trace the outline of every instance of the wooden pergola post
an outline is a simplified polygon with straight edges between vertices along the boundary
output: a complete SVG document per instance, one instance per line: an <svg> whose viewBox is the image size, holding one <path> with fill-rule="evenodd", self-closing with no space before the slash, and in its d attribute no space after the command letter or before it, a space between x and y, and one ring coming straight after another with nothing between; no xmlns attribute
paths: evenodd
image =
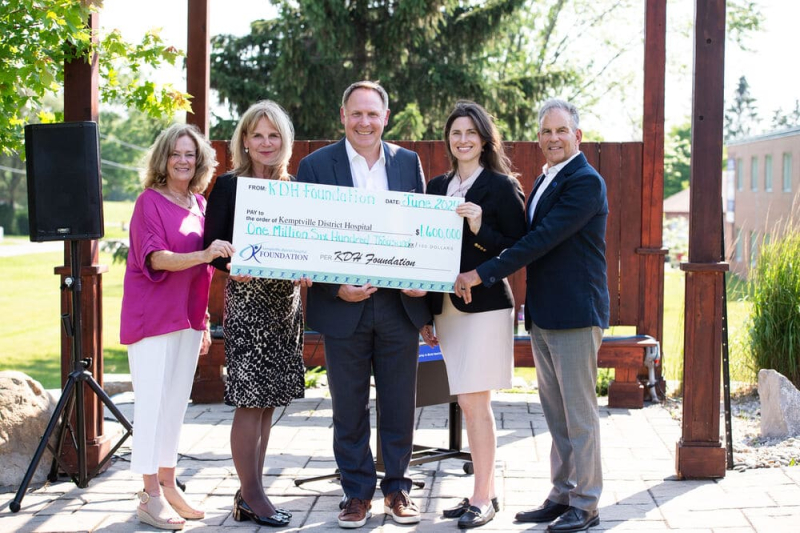
<svg viewBox="0 0 800 533"><path fill-rule="evenodd" d="M720 402L722 289L728 265L724 262L721 248L722 232L721 177L724 103L724 88L725 0L695 0L695 29L690 198L689 262L681 265L686 274L685 299L684 388L682 438L677 445L676 472L680 478L712 478L725 476L726 453L720 439Z"/></svg>
<svg viewBox="0 0 800 533"><path fill-rule="evenodd" d="M643 274L640 278L640 304L638 315L637 333L651 336L658 340L663 337L664 257L669 251L663 247L663 202L665 69L666 61L666 0L645 0L643 112L642 151L642 211L641 246L637 251L640 256L640 267ZM663 387L659 366L656 378L658 387ZM655 301L660 305L651 305ZM645 371L643 377L648 377Z"/></svg>
<svg viewBox="0 0 800 533"><path fill-rule="evenodd" d="M209 122L208 109L210 78L210 49L208 0L188 0L187 5L188 18L187 35L187 92L192 95L192 112L187 114L186 122L197 126L205 135L209 135Z"/></svg>
<svg viewBox="0 0 800 533"><path fill-rule="evenodd" d="M81 300L81 312L82 353L78 358L89 358L92 362L89 370L99 385L103 387L102 300L102 274L108 270L105 265L99 265L98 240L84 240L79 243L80 278L82 283ZM64 104L64 121L98 121L98 57L95 53L88 62L81 58L65 63ZM111 444L108 435L104 435L104 405L89 387L83 387L84 393L87 469L92 471L107 454ZM66 382L67 376L74 369L72 363L72 341L62 328L61 339L61 353L62 387ZM66 278L71 275L70 244L66 242L64 248L64 265L56 268L55 273L61 276L61 286ZM66 438L62 454L68 464L77 464L72 440ZM61 315L71 313L71 293L62 290L61 301ZM91 14L87 24L95 41L100 27L98 14ZM110 464L106 463L103 470Z"/></svg>

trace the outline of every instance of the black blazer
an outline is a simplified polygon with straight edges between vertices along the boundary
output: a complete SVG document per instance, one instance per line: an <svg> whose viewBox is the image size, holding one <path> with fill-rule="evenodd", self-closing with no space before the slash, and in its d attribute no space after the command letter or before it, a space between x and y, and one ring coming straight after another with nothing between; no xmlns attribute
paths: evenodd
<svg viewBox="0 0 800 533"><path fill-rule="evenodd" d="M209 195L206 211L204 238L204 248L209 246L214 240L219 239L232 242L233 229L236 200L237 176L231 172L219 176ZM225 272L229 272L227 266L231 258L219 257L210 262L214 267Z"/></svg>
<svg viewBox="0 0 800 533"><path fill-rule="evenodd" d="M324 335L334 338L345 338L351 336L360 321L365 302L347 302L338 298L339 284L315 283L309 289L307 295L306 318L309 326ZM352 187L354 186L344 139L338 142L315 151L301 160L296 179L301 182ZM424 177L419 157L416 153L393 144L383 142L389 190L395 191L425 193ZM400 293L401 302L408 318L418 330L430 321L430 314L425 297L410 297Z"/></svg>
<svg viewBox="0 0 800 533"><path fill-rule="evenodd" d="M560 330L596 326L607 329L609 322L609 299L605 250L605 237L608 209L605 181L580 153L557 174L539 200L529 231L518 243L476 269L484 285L490 286L521 267L526 266L527 276L525 317L528 330L532 320L539 328ZM540 176L528 200L528 205L542 181Z"/></svg>
<svg viewBox="0 0 800 533"><path fill-rule="evenodd" d="M482 218L481 227L477 235L470 230L466 218L463 223L460 272L467 272L497 255L506 248L512 245L527 232L524 194L519 183L515 178L484 169L467 192L465 201L474 203L482 207ZM508 281L503 279L501 283L489 287L481 285L472 288L472 302L467 304L453 294L449 295L451 302L460 311L473 313L514 307L514 300ZM428 185L427 194L446 195L448 186L453 177L453 172L433 178ZM428 299L432 314L438 314L442 311L444 293L429 292Z"/></svg>

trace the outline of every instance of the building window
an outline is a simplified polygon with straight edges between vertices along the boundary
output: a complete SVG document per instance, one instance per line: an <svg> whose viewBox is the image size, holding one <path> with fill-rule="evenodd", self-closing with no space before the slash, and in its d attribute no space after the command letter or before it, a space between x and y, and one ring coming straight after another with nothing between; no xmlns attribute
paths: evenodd
<svg viewBox="0 0 800 533"><path fill-rule="evenodd" d="M739 192L743 190L743 167L741 157L736 160L736 188Z"/></svg>
<svg viewBox="0 0 800 533"><path fill-rule="evenodd" d="M757 232L751 230L750 235L750 244L749 248L750 254L750 268L752 269L756 267L758 251Z"/></svg>
<svg viewBox="0 0 800 533"><path fill-rule="evenodd" d="M736 230L735 251L735 260L740 263L743 259L743 249L742 232L741 228Z"/></svg>
<svg viewBox="0 0 800 533"><path fill-rule="evenodd" d="M792 153L783 153L782 186L782 190L785 192L791 192L792 188Z"/></svg>
<svg viewBox="0 0 800 533"><path fill-rule="evenodd" d="M772 163L772 155L765 155L764 178L765 180L764 185L765 191L770 192L772 191L773 184Z"/></svg>
<svg viewBox="0 0 800 533"><path fill-rule="evenodd" d="M757 191L758 169L758 161L757 157L751 157L751 166L750 187L752 191Z"/></svg>

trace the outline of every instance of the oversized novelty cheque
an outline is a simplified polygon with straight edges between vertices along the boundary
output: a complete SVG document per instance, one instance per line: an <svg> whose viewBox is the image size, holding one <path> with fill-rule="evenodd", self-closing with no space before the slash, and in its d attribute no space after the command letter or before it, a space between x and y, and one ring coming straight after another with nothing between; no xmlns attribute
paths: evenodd
<svg viewBox="0 0 800 533"><path fill-rule="evenodd" d="M425 195L409 192L385 191L240 177L237 181L237 192L233 239L236 252L231 262L231 274L280 279L297 279L305 275L314 282L362 285L368 283L381 288L410 288L453 293L453 283L459 272L463 219L455 213L455 208L463 202L463 198Z"/></svg>

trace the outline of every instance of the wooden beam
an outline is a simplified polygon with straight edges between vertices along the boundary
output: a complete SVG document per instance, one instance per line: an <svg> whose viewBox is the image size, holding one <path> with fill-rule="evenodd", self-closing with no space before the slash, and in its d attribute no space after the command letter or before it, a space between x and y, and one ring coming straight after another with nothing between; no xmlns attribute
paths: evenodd
<svg viewBox="0 0 800 533"><path fill-rule="evenodd" d="M639 322L636 332L662 339L663 335L664 262L662 246L663 226L664 110L665 90L666 38L666 0L645 0L645 30L643 122L642 183L641 191L642 213L640 261L641 275Z"/></svg>
<svg viewBox="0 0 800 533"><path fill-rule="evenodd" d="M103 382L102 311L102 273L107 271L107 266L99 265L98 240L84 240L79 243L80 278L82 283L81 298L81 315L82 353L79 358L91 358L92 364L88 370L102 388ZM64 77L64 122L79 121L98 121L98 57L95 53L89 61L80 58L65 64ZM104 406L88 387L84 387L85 423L87 446L87 469L92 471L108 453L111 443L104 431ZM62 386L66 381L68 374L73 370L71 338L62 330L61 339L61 354ZM64 246L64 265L56 268L55 273L61 277L61 286L71 273L70 245L67 241ZM71 439L66 438L62 456L68 465L76 468L73 473L77 473L77 459ZM62 290L61 301L61 314L71 314L71 293ZM100 27L98 14L91 14L87 23L95 42Z"/></svg>
<svg viewBox="0 0 800 533"><path fill-rule="evenodd" d="M686 273L685 301L684 394L681 440L677 443L676 472L680 478L712 478L725 476L725 451L720 440L720 387L722 288L727 264L722 262L722 234L721 183L724 101L724 56L726 0L695 0L694 75L691 154L689 262L680 266Z"/></svg>
<svg viewBox="0 0 800 533"><path fill-rule="evenodd" d="M209 116L210 54L209 15L208 0L187 0L188 21L187 46L187 92L192 95L191 107L192 111L187 114L187 123L196 125L207 136L209 132Z"/></svg>

